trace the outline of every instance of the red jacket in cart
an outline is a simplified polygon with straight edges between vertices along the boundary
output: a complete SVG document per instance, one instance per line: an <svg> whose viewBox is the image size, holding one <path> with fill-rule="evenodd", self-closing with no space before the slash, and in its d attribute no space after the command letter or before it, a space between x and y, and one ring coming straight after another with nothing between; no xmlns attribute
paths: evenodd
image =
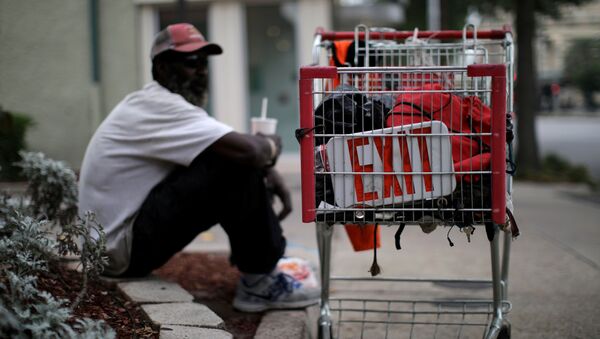
<svg viewBox="0 0 600 339"><path fill-rule="evenodd" d="M490 168L491 156L489 149L491 138L491 110L476 96L463 97L444 92L439 84L428 84L410 93L401 93L396 98L394 107L386 118L386 126L401 126L426 121L436 120L441 121L445 124L453 135L451 139L454 168L458 180L463 179L467 181L478 180L479 177L463 176L463 172L481 171Z"/></svg>

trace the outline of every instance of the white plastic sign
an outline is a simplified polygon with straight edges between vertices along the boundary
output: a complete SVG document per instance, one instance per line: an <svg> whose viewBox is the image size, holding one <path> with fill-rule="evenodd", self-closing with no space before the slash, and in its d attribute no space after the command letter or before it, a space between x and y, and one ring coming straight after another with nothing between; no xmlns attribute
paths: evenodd
<svg viewBox="0 0 600 339"><path fill-rule="evenodd" d="M348 135L332 137L326 144L327 161L330 168L336 205L340 207L393 205L423 199L431 199L451 194L457 185L453 170L453 164L450 135L447 126L439 121L431 121L370 131Z"/></svg>

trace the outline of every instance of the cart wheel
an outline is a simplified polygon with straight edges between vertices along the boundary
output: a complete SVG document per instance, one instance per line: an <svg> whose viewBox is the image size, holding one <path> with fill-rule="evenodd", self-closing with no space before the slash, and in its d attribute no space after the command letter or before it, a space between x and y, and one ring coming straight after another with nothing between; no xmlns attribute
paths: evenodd
<svg viewBox="0 0 600 339"><path fill-rule="evenodd" d="M511 337L511 329L510 325L503 325L501 328L499 333L497 339L510 339Z"/></svg>
<svg viewBox="0 0 600 339"><path fill-rule="evenodd" d="M322 316L319 318L318 325L318 339L332 339L333 337L333 332L331 320L328 316L326 317Z"/></svg>
<svg viewBox="0 0 600 339"><path fill-rule="evenodd" d="M333 336L332 329L329 325L329 327L325 326L320 326L318 330L318 339L333 339Z"/></svg>

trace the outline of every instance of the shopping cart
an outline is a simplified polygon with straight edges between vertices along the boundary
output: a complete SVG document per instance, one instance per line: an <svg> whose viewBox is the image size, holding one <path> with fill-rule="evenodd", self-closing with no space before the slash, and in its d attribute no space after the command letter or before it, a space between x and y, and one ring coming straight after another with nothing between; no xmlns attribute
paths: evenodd
<svg viewBox="0 0 600 339"><path fill-rule="evenodd" d="M361 338L438 337L473 337L473 327L486 338L510 338L510 324L505 317L512 307L507 297L509 257L514 224L507 220L507 208L512 211L512 183L507 171L507 162L511 165L511 113L513 109L513 44L510 29L478 31L470 25L461 31L403 32L360 25L352 32L316 32L313 53L314 65L300 68L300 127L295 133L301 145L302 211L304 222L316 222L322 285L322 294L318 324L319 338L350 337L349 333ZM334 225L342 224L399 226L416 225L457 226L470 235L475 227L484 227L490 244L492 280L349 277L330 277L331 239ZM492 285L493 298L485 300L357 298L357 293L346 298L330 298L331 281L367 281L371 284L426 283L487 283ZM498 239L504 230L503 251Z"/></svg>

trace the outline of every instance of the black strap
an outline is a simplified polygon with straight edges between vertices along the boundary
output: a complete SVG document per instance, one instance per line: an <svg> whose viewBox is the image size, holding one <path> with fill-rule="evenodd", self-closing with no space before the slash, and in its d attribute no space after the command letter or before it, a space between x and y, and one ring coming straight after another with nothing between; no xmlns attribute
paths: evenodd
<svg viewBox="0 0 600 339"><path fill-rule="evenodd" d="M506 171L506 173L512 176L514 176L517 170L517 166L515 162L509 158L509 159L506 160L508 165Z"/></svg>
<svg viewBox="0 0 600 339"><path fill-rule="evenodd" d="M373 261L371 267L369 271L370 272L372 276L376 276L380 274L381 273L381 269L377 261L377 244L378 224L374 224L373 237L374 241L373 248Z"/></svg>
<svg viewBox="0 0 600 339"><path fill-rule="evenodd" d="M506 159L508 165L507 168L506 173L511 175L512 176L516 175L517 170L517 166L513 159L514 159L513 154L513 149L512 144L510 141L508 144L508 156L507 161Z"/></svg>
<svg viewBox="0 0 600 339"><path fill-rule="evenodd" d="M400 240L402 232L404 231L406 224L407 223L401 223L398 228L394 236L395 240L395 246L397 250L400 250L401 248Z"/></svg>
<svg viewBox="0 0 600 339"><path fill-rule="evenodd" d="M494 240L495 234L495 224L492 222L485 222L485 228L487 237L490 242L491 242Z"/></svg>
<svg viewBox="0 0 600 339"><path fill-rule="evenodd" d="M451 239L450 237L450 233L454 226L455 225L451 225L450 228L447 233L447 239L450 247L453 247L454 245L454 244Z"/></svg>
<svg viewBox="0 0 600 339"><path fill-rule="evenodd" d="M295 136L299 144L301 141L301 139L311 132L315 130L317 128L323 127L322 125L318 125L311 128L299 128L295 130Z"/></svg>
<svg viewBox="0 0 600 339"><path fill-rule="evenodd" d="M513 214L511 210L507 208L506 211L510 222L512 237L515 238L519 236L520 235L520 231L517 224Z"/></svg>

